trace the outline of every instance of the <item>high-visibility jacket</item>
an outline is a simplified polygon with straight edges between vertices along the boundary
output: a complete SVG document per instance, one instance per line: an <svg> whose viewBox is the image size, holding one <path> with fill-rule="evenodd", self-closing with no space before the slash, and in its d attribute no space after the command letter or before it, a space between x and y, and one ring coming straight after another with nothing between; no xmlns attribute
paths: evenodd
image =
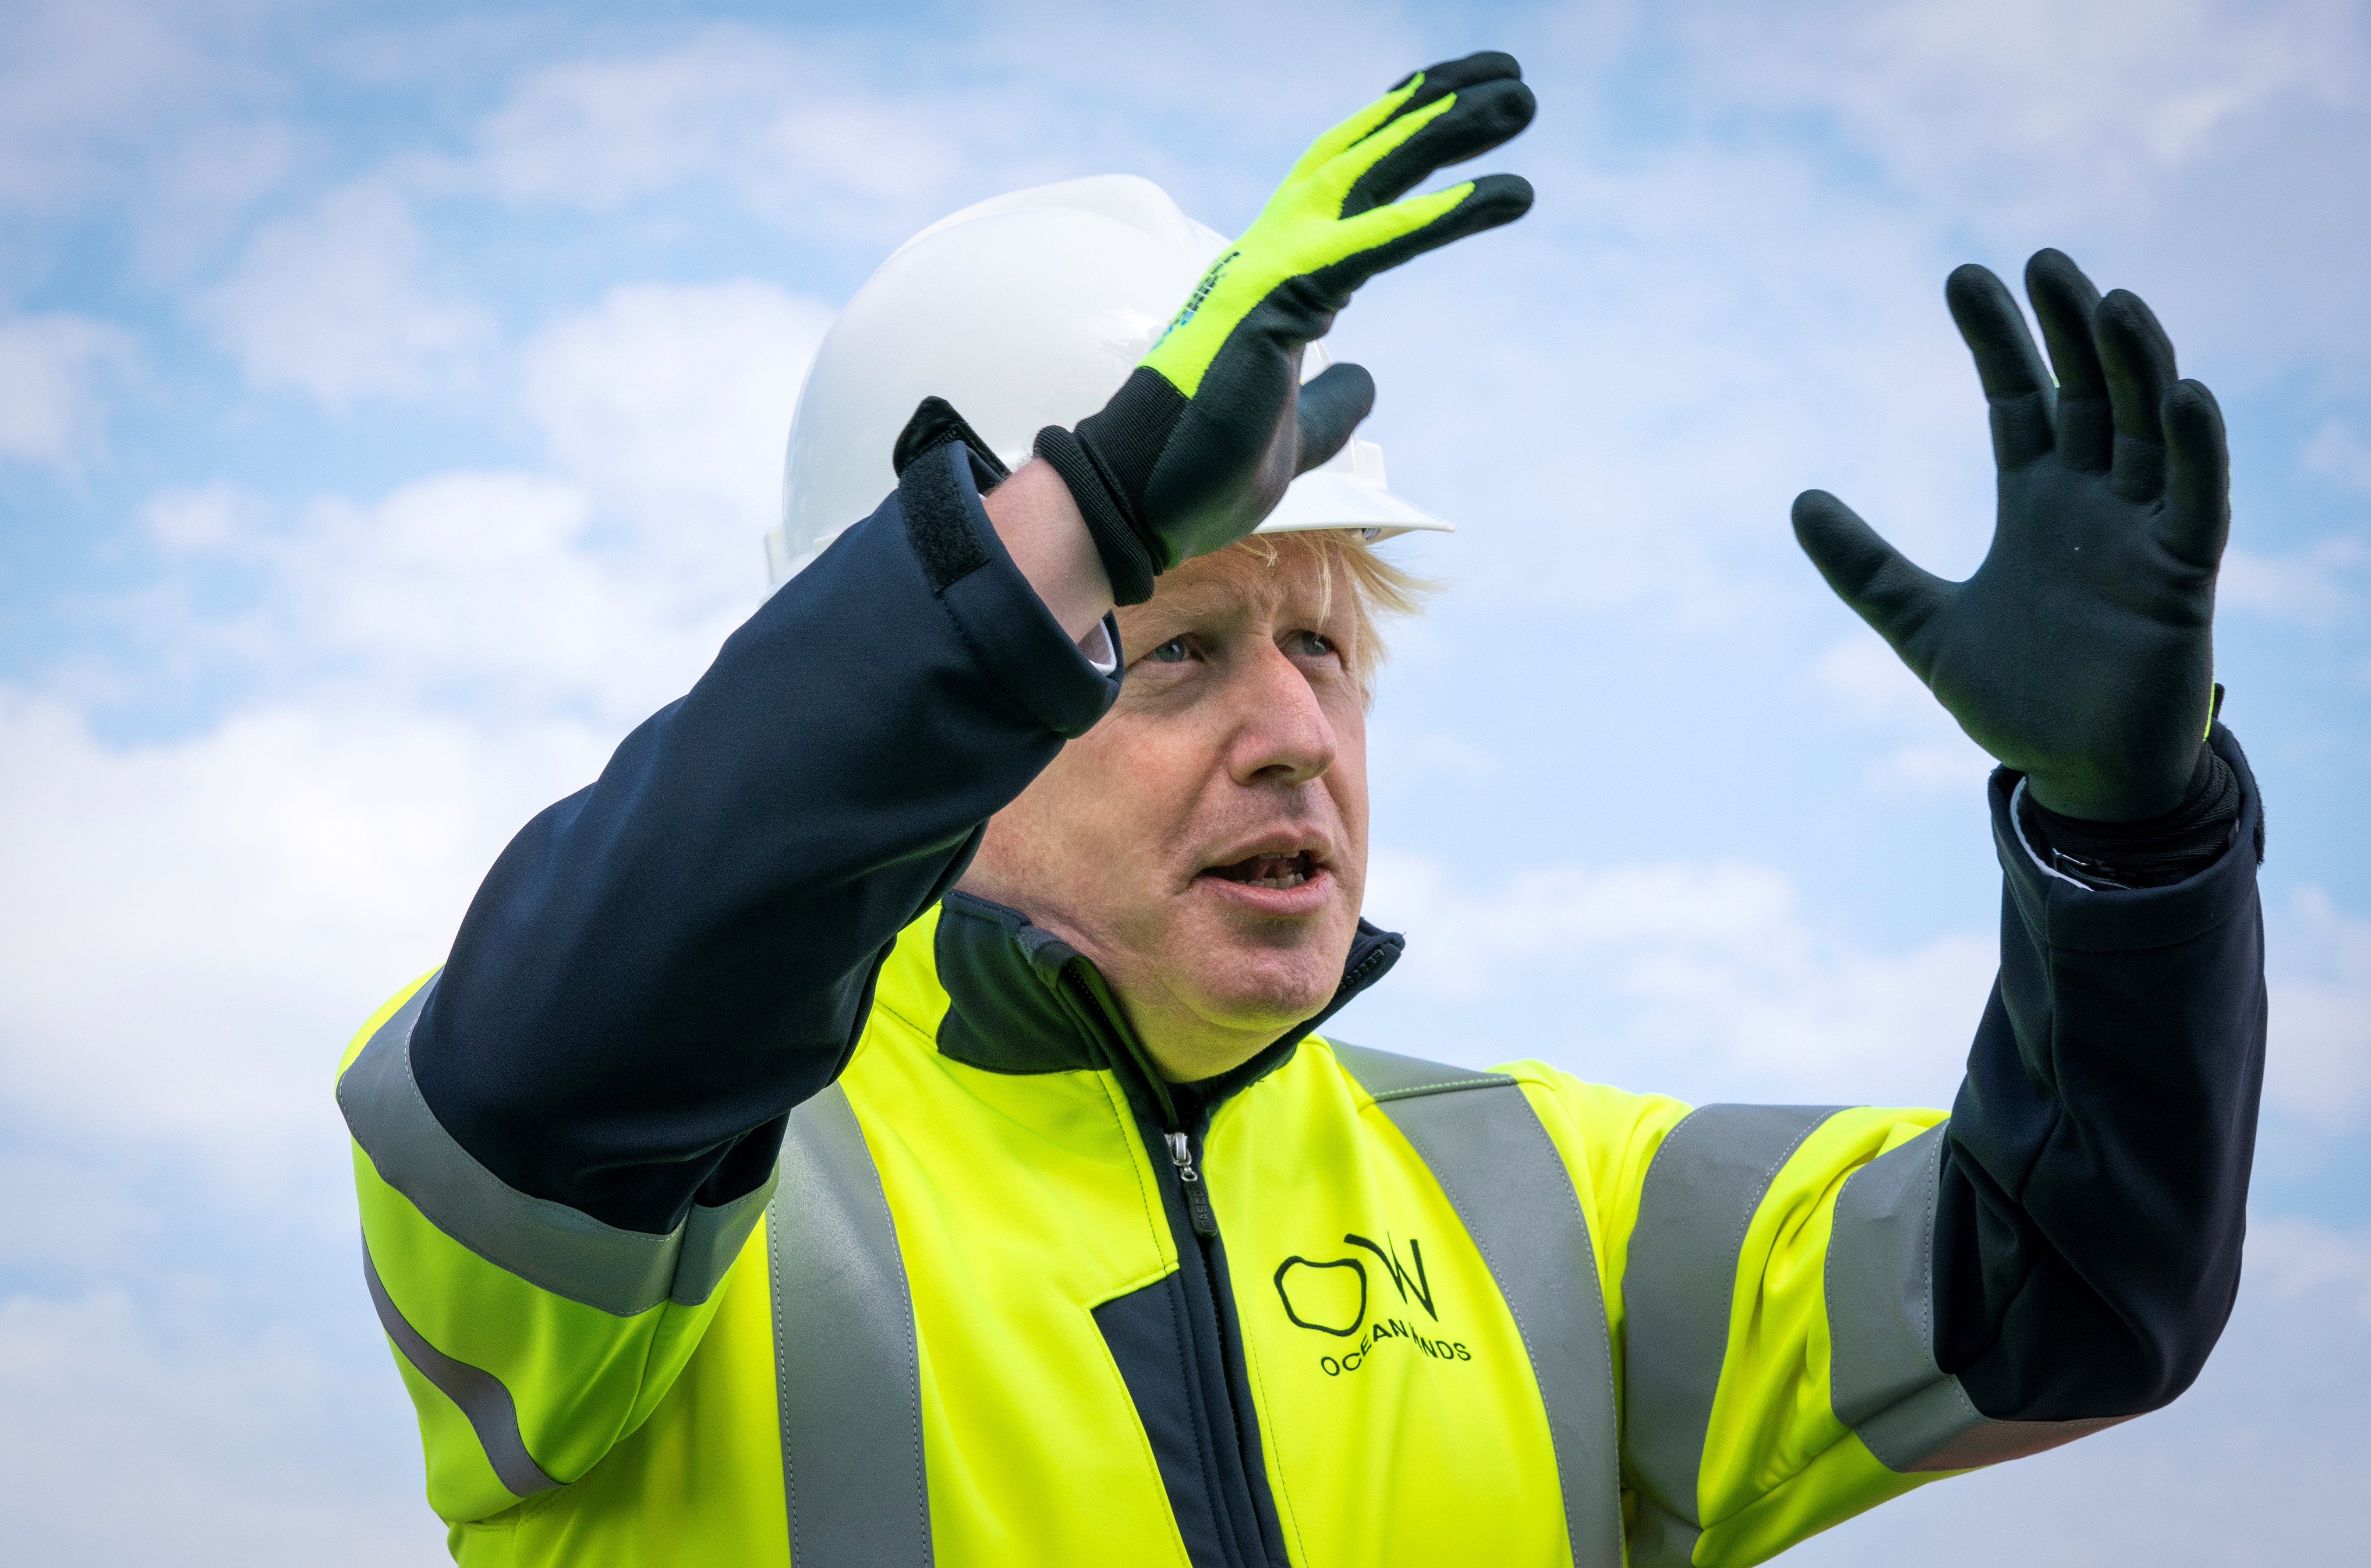
<svg viewBox="0 0 2371 1568"><path fill-rule="evenodd" d="M1747 1564L1934 1476L2047 1447L2164 1402L2193 1378L2230 1305L2262 1037L2252 779L2226 731L2214 743L2247 785L2240 843L2177 888L2097 892L2055 876L2021 846L2007 775L1992 798L2005 873L2003 968L1956 1111L1684 1104L1592 1085L1532 1060L1480 1072L1358 1049L1324 1034L1324 1020L1389 969L1400 940L1362 925L1332 1008L1216 1081L1162 1083L1093 964L1020 914L947 889L989 800L953 795L999 766L1024 783L1070 721L1043 713L1098 682L1047 618L997 639L982 628L1035 607L996 551L945 582L948 528L984 529L960 446L762 609L694 693L624 744L600 783L530 824L490 877L445 968L398 995L355 1038L337 1089L354 1141L367 1285L422 1426L431 1502L465 1564L1255 1563ZM865 774L870 744L916 718L885 702L911 690L952 758L923 779ZM784 650L836 650L851 693L768 680Z"/></svg>
<svg viewBox="0 0 2371 1568"><path fill-rule="evenodd" d="M1031 951L994 909L958 896L907 930L883 973L864 1037L837 1085L793 1117L785 1181L712 1215L697 1211L667 1242L584 1226L491 1180L417 1112L403 1057L419 989L391 1007L344 1078L376 1297L428 1433L431 1496L469 1564L989 1562L1268 1562L1273 1545L1306 1563L1620 1563L1625 1524L1636 1562L1752 1562L1937 1472L2063 1440L2084 1424L1986 1422L1934 1364L1925 1241L1934 1227L1937 1111L1685 1105L1589 1085L1532 1061L1482 1074L1311 1040L1197 1126L1135 1071L1081 958ZM999 993L1037 981L1050 957L1070 972L1027 1016ZM1631 1486L1619 1474L1625 1410L1634 1427ZM971 1016L951 1025L950 970ZM1832 1321L1861 1326L1838 1354Z"/></svg>

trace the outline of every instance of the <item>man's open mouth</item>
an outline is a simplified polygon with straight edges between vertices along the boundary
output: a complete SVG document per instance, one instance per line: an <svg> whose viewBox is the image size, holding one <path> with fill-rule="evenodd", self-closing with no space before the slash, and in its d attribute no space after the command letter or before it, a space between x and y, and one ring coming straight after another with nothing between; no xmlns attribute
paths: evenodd
<svg viewBox="0 0 2371 1568"><path fill-rule="evenodd" d="M1256 854L1231 865L1209 868L1204 874L1247 886L1280 890L1300 886L1316 873L1319 865L1313 854L1306 850L1287 854Z"/></svg>

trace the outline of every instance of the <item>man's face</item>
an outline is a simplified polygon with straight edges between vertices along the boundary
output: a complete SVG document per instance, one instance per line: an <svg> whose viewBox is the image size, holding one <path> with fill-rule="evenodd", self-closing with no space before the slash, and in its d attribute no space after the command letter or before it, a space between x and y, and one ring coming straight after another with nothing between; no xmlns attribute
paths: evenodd
<svg viewBox="0 0 2371 1568"><path fill-rule="evenodd" d="M1123 999L1142 1042L1166 1074L1186 1081L1226 1070L1326 1004L1339 982L1362 902L1368 832L1363 696L1355 674L1353 588L1337 574L1328 605L1321 555L1288 538L1274 568L1236 548L1188 562L1163 577L1152 601L1118 612L1129 669L1115 708L991 821L965 887L1021 910L1093 959Z"/></svg>

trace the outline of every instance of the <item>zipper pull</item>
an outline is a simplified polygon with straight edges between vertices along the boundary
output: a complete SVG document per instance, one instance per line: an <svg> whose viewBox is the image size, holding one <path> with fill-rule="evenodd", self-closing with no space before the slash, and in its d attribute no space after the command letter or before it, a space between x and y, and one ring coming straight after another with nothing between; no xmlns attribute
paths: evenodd
<svg viewBox="0 0 2371 1568"><path fill-rule="evenodd" d="M1202 1180L1195 1166L1188 1136L1182 1131L1165 1134L1174 1164L1176 1168L1193 1228L1197 1237L1207 1239L1215 1239L1218 1233L1214 1215Z"/></svg>

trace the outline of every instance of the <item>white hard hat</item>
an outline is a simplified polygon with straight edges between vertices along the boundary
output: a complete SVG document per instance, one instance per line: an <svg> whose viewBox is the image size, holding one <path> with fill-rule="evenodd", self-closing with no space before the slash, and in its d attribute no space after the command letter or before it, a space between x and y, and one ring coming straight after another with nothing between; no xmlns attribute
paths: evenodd
<svg viewBox="0 0 2371 1568"><path fill-rule="evenodd" d="M1027 460L1038 429L1074 425L1100 409L1127 378L1227 240L1185 214L1162 189L1142 178L1111 174L1012 191L953 213L908 240L868 280L827 332L804 384L786 451L783 520L766 538L770 584L784 582L845 527L871 513L896 483L890 458L895 440L925 396L943 397L1012 468ZM1336 457L1295 479L1257 532L1353 527L1376 539L1413 530L1452 531L1452 525L1396 498L1386 490L1381 448L1354 437ZM1332 363L1320 342L1304 352L1304 381Z"/></svg>

